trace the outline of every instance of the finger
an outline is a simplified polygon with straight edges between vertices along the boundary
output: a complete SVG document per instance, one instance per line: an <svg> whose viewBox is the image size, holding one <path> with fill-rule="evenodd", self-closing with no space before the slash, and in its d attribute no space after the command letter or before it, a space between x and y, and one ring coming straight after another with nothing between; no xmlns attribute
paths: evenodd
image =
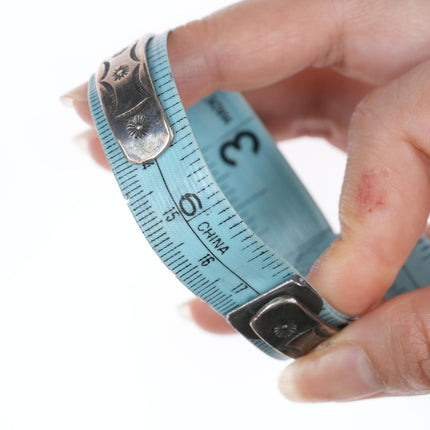
<svg viewBox="0 0 430 430"><path fill-rule="evenodd" d="M375 304L386 292L426 227L430 209L430 143L428 139L430 110L428 102L430 95L430 62L426 62L389 84L374 91L361 102L352 118L348 146L348 160L340 204L341 235L317 262L309 275L309 279L335 307L345 313L354 315L361 314Z"/></svg>
<svg viewBox="0 0 430 430"><path fill-rule="evenodd" d="M89 125L94 126L94 125L87 98L88 90L88 83L86 82L68 92L60 97L60 99L65 105L69 107L73 107L81 118Z"/></svg>
<svg viewBox="0 0 430 430"><path fill-rule="evenodd" d="M322 137L344 150L346 149L347 131L352 113L360 100L374 88L368 84L347 78L329 69L319 69L309 68L292 77L267 87L243 93L248 101L277 141L298 137L304 135Z"/></svg>
<svg viewBox="0 0 430 430"><path fill-rule="evenodd" d="M74 137L74 143L85 151L90 153L91 157L102 167L110 170L110 167L102 146L95 129L90 129Z"/></svg>
<svg viewBox="0 0 430 430"><path fill-rule="evenodd" d="M331 70L308 69L284 81L262 89L247 92L245 96L272 134L276 140L284 140L305 135L310 136L322 137L341 149L346 151L347 131L350 118L357 104L372 88L367 84L347 78ZM62 96L62 101L68 106L73 106L78 114L84 121L93 126L87 99L87 83ZM85 143L85 147L89 148L94 159L104 167L109 168L100 142L93 133L79 135L79 141Z"/></svg>
<svg viewBox="0 0 430 430"><path fill-rule="evenodd" d="M392 2L387 0L380 2L367 1L358 8L356 0L257 0L238 3L203 19L175 29L169 36L169 56L172 60L173 71L185 105L190 105L217 89L236 90L241 91L264 87L283 80L308 67L335 67L346 75L375 84L384 83L430 56L430 30L427 24L430 14L430 4L426 2ZM387 49L387 45L392 45L395 39L396 49Z"/></svg>
<svg viewBox="0 0 430 430"><path fill-rule="evenodd" d="M427 226L425 231L425 235L429 238L430 238L430 224L428 225Z"/></svg>
<svg viewBox="0 0 430 430"><path fill-rule="evenodd" d="M346 328L328 342L303 358L298 360L286 369L280 379L280 389L289 399L303 401L345 401L377 396L410 395L430 393L430 286L395 298L385 303Z"/></svg>
<svg viewBox="0 0 430 430"><path fill-rule="evenodd" d="M380 2L367 2L359 8L354 0L304 0L300 2L292 0L257 0L250 2L240 2L206 18L175 29L170 34L168 44L173 71L184 105L188 106L217 89L248 90L268 86L311 66L324 67L335 67L347 75L375 84L385 82L428 57L430 50L430 30L427 25L430 14L430 4L426 2L401 2L394 5L387 0ZM387 50L386 46L396 38L396 50ZM91 120L86 112L81 112L84 119Z"/></svg>
<svg viewBox="0 0 430 430"><path fill-rule="evenodd" d="M373 87L362 82L347 78L329 69L308 69L300 73L270 86L244 93L246 98L276 140L283 140L305 135L323 137L345 150L347 130L351 116L357 104ZM89 124L93 125L90 111L87 100L87 82L61 97L62 101L68 106L73 106L80 117Z"/></svg>
<svg viewBox="0 0 430 430"><path fill-rule="evenodd" d="M249 92L245 95L274 135L280 140L304 135L312 135L326 138L344 150L346 145L346 133L350 117L357 103L370 90L368 85L348 79L331 70L322 70L310 69L280 83L260 90ZM222 333L230 333L234 330L207 305L200 300L196 300L190 305L192 310L188 312L199 326L211 332ZM81 134L77 138L89 151L93 157L102 167L109 168L102 146L94 130L90 130ZM86 97L87 85L83 85L73 91L71 96L80 100ZM86 114L88 110L80 110L81 117Z"/></svg>
<svg viewBox="0 0 430 430"><path fill-rule="evenodd" d="M235 333L235 331L226 321L221 315L216 312L208 305L199 299L196 298L184 304L180 308L180 313L188 318L192 319L193 321L203 329L210 332L218 334L228 334Z"/></svg>
<svg viewBox="0 0 430 430"><path fill-rule="evenodd" d="M86 82L61 96L60 100L68 107L73 107L78 115L88 124L91 126L91 129L84 132L74 137L75 143L89 152L94 161L102 167L109 169L110 167L104 152L103 147L96 132L94 124L88 102L87 93L88 95L88 83Z"/></svg>
<svg viewBox="0 0 430 430"><path fill-rule="evenodd" d="M110 166L99 138L97 133L95 129L90 129L86 134L86 138L88 142L88 149L90 154L95 161L101 166L107 169L110 169Z"/></svg>

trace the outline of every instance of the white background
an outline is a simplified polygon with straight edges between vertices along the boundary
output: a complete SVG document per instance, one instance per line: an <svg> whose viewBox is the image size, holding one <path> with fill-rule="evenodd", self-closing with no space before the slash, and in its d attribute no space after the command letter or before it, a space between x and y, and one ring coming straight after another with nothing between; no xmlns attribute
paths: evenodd
<svg viewBox="0 0 430 430"><path fill-rule="evenodd" d="M277 378L285 363L270 359L238 336L219 337L205 333L178 315L177 307L192 296L161 264L140 233L110 173L98 168L85 153L72 144L72 136L84 130L85 125L58 101L62 93L85 81L103 59L147 32L158 32L204 15L226 4L228 0L89 1L78 0L66 2L40 1L9 2L1 17L1 126L0 321L0 429L190 429L231 429L294 428L309 429L418 428L428 421L428 397L382 399L348 404L294 404L284 399L277 390ZM337 225L336 209L344 165L344 155L318 140L301 139L282 146L288 158L314 194L333 225Z"/></svg>

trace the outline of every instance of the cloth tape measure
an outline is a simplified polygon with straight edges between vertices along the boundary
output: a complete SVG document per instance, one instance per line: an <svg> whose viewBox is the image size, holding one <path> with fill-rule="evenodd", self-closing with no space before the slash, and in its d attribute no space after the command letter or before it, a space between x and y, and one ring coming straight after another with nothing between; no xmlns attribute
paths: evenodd
<svg viewBox="0 0 430 430"><path fill-rule="evenodd" d="M301 274L307 273L318 256L329 246L336 236L303 185L277 149L272 137L240 94L228 92L216 92L185 111L173 80L168 58L167 34L141 39L103 63L97 75L92 76L89 85L89 103L98 134L115 177L136 221L152 247L165 264L182 283L224 317L249 340L266 353L277 358L300 357L353 320L330 306ZM422 236L387 294L389 298L407 291L430 285L430 241Z"/></svg>

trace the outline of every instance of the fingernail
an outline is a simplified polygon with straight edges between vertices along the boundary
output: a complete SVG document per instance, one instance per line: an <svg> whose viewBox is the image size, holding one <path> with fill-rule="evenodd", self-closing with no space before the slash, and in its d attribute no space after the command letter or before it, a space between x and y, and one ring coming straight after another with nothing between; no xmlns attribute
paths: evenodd
<svg viewBox="0 0 430 430"><path fill-rule="evenodd" d="M280 378L279 384L281 392L290 400L303 402L332 401L348 401L368 397L383 392L384 388L381 380L368 357L361 348L348 344L340 344L312 353L308 356L298 360L285 369Z"/></svg>
<svg viewBox="0 0 430 430"><path fill-rule="evenodd" d="M193 320L191 310L191 306L189 302L186 302L184 303L178 307L178 312L181 317L186 320L190 320L189 321Z"/></svg>
<svg viewBox="0 0 430 430"><path fill-rule="evenodd" d="M92 130L87 130L87 131L81 133L73 137L73 143L81 150L85 152L88 152L90 143L90 140L95 132Z"/></svg>
<svg viewBox="0 0 430 430"><path fill-rule="evenodd" d="M85 83L75 88L64 94L60 97L60 99L63 104L68 107L72 107L74 101L79 102L86 102L87 100L87 93L88 85L89 84Z"/></svg>

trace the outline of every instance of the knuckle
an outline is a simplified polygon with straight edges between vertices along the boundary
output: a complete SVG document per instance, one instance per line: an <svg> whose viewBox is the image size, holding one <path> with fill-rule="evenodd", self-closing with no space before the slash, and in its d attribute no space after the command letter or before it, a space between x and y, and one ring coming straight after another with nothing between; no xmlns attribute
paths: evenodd
<svg viewBox="0 0 430 430"><path fill-rule="evenodd" d="M221 86L224 81L224 72L219 52L220 52L219 46L222 39L222 31L220 31L217 14L205 18L192 21L182 26L181 30L187 34L187 40L194 46L198 47L198 52L196 53L203 63L203 68L202 73L205 74L207 81L213 82Z"/></svg>
<svg viewBox="0 0 430 430"><path fill-rule="evenodd" d="M385 88L378 88L367 94L357 105L351 117L349 131L349 137L353 137L356 135L367 137L372 136L372 139L382 138L392 133L391 127L389 127L389 115L386 108L386 94Z"/></svg>
<svg viewBox="0 0 430 430"><path fill-rule="evenodd" d="M220 32L218 29L217 21L214 17L212 20L207 19L205 25L208 36L208 39L213 41L205 51L204 56L208 72L212 77L213 82L217 83L217 89L222 89L229 78L227 78L226 62L223 58L222 49L221 50L219 41L221 40L219 36Z"/></svg>
<svg viewBox="0 0 430 430"><path fill-rule="evenodd" d="M415 313L415 323L411 334L413 340L412 357L413 355L412 364L411 372L415 372L417 382L419 386L416 388L423 388L430 389L430 322L420 313Z"/></svg>
<svg viewBox="0 0 430 430"><path fill-rule="evenodd" d="M202 57L204 61L207 74L211 77L211 81L216 82L218 86L222 86L224 79L223 62L220 55L219 43L221 39L221 34L219 30L218 20L216 15L213 15L198 21L197 22L200 27L197 36L202 38L197 40L205 40L204 47L202 51Z"/></svg>
<svg viewBox="0 0 430 430"><path fill-rule="evenodd" d="M372 110L369 95L366 95L356 106L350 120L350 132L360 129L363 123L365 124L367 119L371 117L371 112Z"/></svg>
<svg viewBox="0 0 430 430"><path fill-rule="evenodd" d="M325 67L329 66L342 70L351 70L354 68L353 64L353 56L349 54L354 45L354 40L356 37L356 30L360 25L359 23L369 20L366 15L370 15L369 11L374 7L374 2L370 0L326 0L327 10L329 14L331 32L328 33L327 48L316 60L314 66L317 67Z"/></svg>
<svg viewBox="0 0 430 430"><path fill-rule="evenodd" d="M368 137L372 134L375 133L375 129L372 125L374 121L376 116L378 115L376 111L372 101L369 95L366 95L357 105L354 110L351 116L348 131L348 143L350 147L354 143L356 139L362 140L362 138L366 139Z"/></svg>
<svg viewBox="0 0 430 430"><path fill-rule="evenodd" d="M392 339L392 343L397 344L398 353L394 354L395 360L395 367L400 378L400 382L404 391L416 393L430 392L430 319L420 309L423 304L412 301L410 305L410 311L402 321L399 321L402 332L398 338L398 340Z"/></svg>
<svg viewBox="0 0 430 430"><path fill-rule="evenodd" d="M326 44L327 49L320 54L312 66L317 67L326 67L328 66L343 69L345 65L345 59L346 51L345 46L346 42L346 38L345 11L347 0L329 0L330 24L331 31L328 32Z"/></svg>

